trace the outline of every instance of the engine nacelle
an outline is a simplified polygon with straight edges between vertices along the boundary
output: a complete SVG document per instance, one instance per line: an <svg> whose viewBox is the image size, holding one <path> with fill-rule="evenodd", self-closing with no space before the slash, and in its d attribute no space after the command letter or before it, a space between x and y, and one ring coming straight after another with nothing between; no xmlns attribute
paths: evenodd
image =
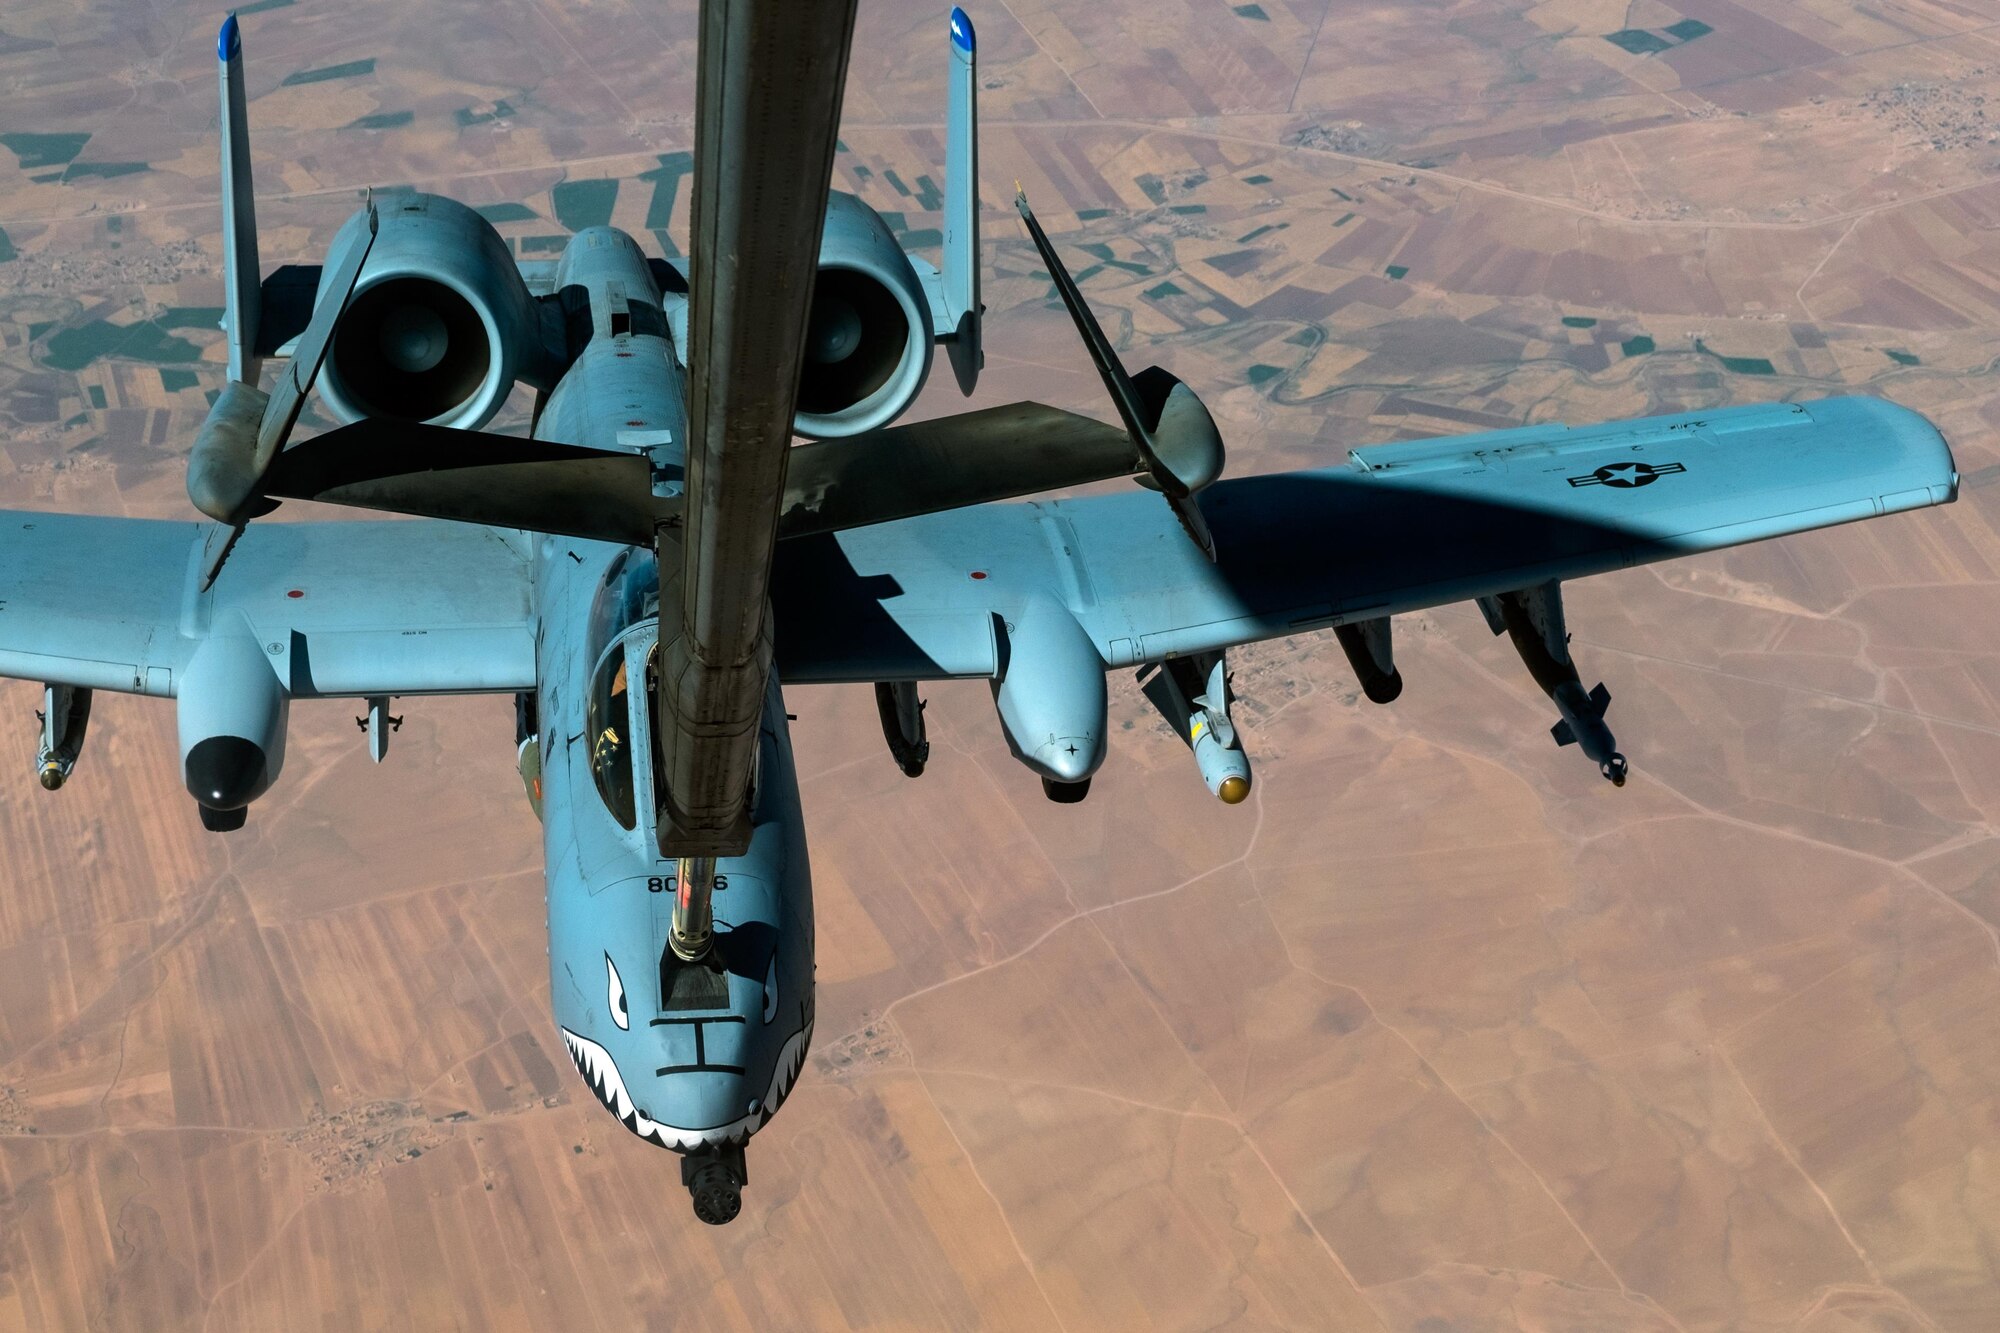
<svg viewBox="0 0 2000 1333"><path fill-rule="evenodd" d="M888 425L913 402L925 382L931 364L934 332L929 301L910 262L879 215L854 196L837 192L830 194L800 379L794 427L799 434L816 438L843 438Z"/></svg>
<svg viewBox="0 0 2000 1333"><path fill-rule="evenodd" d="M176 695L180 752L185 784L199 806L205 828L226 832L243 826L246 806L269 790L283 765L290 697L262 647L243 625L232 631L219 628L200 644L182 675Z"/></svg>
<svg viewBox="0 0 2000 1333"><path fill-rule="evenodd" d="M379 233L332 340L318 384L329 410L344 421L375 417L477 429L494 417L518 378L540 378L546 359L536 307L506 246L492 225L471 208L440 195L394 195L378 203ZM366 226L364 211L349 219L336 235L324 273L335 271L346 248L361 242Z"/></svg>

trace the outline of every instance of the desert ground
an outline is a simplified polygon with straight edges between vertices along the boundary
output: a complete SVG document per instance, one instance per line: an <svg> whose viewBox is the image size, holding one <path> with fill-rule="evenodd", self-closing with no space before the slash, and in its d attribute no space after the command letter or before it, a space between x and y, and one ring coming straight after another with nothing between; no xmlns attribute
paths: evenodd
<svg viewBox="0 0 2000 1333"><path fill-rule="evenodd" d="M1008 755L982 683L929 688L933 763L915 783L894 770L865 687L791 690L820 922L817 1045L798 1091L752 1146L744 1216L723 1230L694 1221L673 1158L625 1134L576 1080L549 1016L538 830L514 775L510 700L415 701L380 768L339 703L295 708L285 776L239 835L205 835L179 782L170 705L101 696L77 777L55 796L33 783L34 685L0 688L17 760L0 798L0 1328L333 1328L1755 1330L1843 1333L2000 1328L2000 840L2000 18L1980 0L1407 0L1403 3L1009 0L979 7L989 358L975 406L1029 397L1110 416L1007 200L1019 179L1133 366L1160 362L1204 393L1242 474L1341 462L1350 448L1427 435L1859 391L1928 412L1952 441L1965 486L1958 504L1571 586L1572 646L1634 765L1622 792L1548 737L1554 712L1470 606L1398 620L1403 699L1369 705L1330 636L1278 641L1234 656L1256 792L1224 808L1124 673L1113 679L1113 752L1087 803L1057 807ZM0 17L0 504L185 518L184 456L222 374L213 5L10 1ZM573 229L608 219L672 256L686 240L695 20L693 0L259 1L241 7L265 263L315 262L366 186L436 189L483 208L522 259L553 257ZM946 6L862 0L836 173L920 252L937 244ZM916 412L961 406L941 371Z"/></svg>

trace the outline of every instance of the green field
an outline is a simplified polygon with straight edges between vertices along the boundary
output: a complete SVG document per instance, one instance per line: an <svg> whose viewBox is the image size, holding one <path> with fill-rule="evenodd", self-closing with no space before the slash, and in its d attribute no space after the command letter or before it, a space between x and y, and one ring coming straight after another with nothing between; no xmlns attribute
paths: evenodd
<svg viewBox="0 0 2000 1333"><path fill-rule="evenodd" d="M551 202L559 223L574 232L590 227L609 225L615 206L619 184L615 178L564 182L555 186L551 193Z"/></svg>

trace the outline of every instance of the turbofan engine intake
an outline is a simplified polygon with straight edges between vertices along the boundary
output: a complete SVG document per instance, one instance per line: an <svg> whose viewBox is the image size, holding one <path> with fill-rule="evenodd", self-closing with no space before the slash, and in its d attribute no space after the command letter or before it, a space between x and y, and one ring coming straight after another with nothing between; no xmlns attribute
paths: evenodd
<svg viewBox="0 0 2000 1333"><path fill-rule="evenodd" d="M489 222L467 206L440 196L417 193L378 203L379 232L329 348L319 386L330 411L347 421L370 417L424 422L468 429L480 428L497 413L517 378L544 381L546 363L535 305L506 246ZM346 246L359 243L366 231L365 211L349 219L336 236L325 272L334 271Z"/></svg>
<svg viewBox="0 0 2000 1333"><path fill-rule="evenodd" d="M851 194L830 194L805 345L794 425L799 434L817 438L843 438L888 425L909 406L923 387L932 359L933 327L929 301L910 262L878 214Z"/></svg>

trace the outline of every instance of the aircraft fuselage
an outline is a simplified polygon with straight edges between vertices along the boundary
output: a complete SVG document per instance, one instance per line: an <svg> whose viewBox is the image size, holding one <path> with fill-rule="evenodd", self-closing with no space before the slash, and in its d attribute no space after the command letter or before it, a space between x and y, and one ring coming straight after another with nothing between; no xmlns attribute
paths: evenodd
<svg viewBox="0 0 2000 1333"><path fill-rule="evenodd" d="M660 582L655 554L643 547L543 536L536 549L537 717L544 815L552 1006L567 1049L587 1085L633 1134L696 1158L725 1158L741 1173L740 1147L787 1095L805 1058L813 1021L813 931L809 869L784 707L775 677L767 693L756 771L752 844L747 854L717 863L713 946L699 962L684 963L668 945L677 863L660 855L655 831L657 750L654 739ZM595 227L574 237L558 269L557 284L579 350L538 414L536 438L589 447L648 453L661 488L679 485L686 416L683 370L667 323L679 296L662 297L640 248L620 231Z"/></svg>

